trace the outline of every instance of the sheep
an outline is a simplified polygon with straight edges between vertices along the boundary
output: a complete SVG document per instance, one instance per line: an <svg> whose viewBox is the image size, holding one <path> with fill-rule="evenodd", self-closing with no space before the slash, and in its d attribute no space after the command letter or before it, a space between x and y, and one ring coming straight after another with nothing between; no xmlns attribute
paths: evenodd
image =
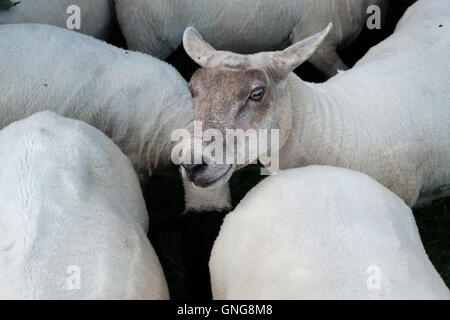
<svg viewBox="0 0 450 320"><path fill-rule="evenodd" d="M193 121L194 115L191 96L186 82L172 66L157 59L141 53L122 50L88 36L52 26L35 24L17 24L15 25L0 25L0 54L3 58L0 63L0 129L14 121L22 119L40 111L50 110L63 116L84 121L103 132L114 141L131 160L143 183L156 170L172 164L171 153L174 144L171 140L171 133L177 129L189 127ZM198 204L187 199L186 210L196 211L196 204L206 210L227 210L232 206L228 187L219 189L220 197L210 196L215 202ZM189 194L204 193L204 190L193 189ZM215 190L207 193L214 194Z"/></svg>
<svg viewBox="0 0 450 320"><path fill-rule="evenodd" d="M0 222L0 299L168 299L168 288L157 256L146 236L148 228L148 216L136 174L128 158L102 133L84 122L61 117L52 112L42 112L12 124L0 131Z"/></svg>
<svg viewBox="0 0 450 320"><path fill-rule="evenodd" d="M279 130L279 147L268 151L279 152L279 168L286 169L316 164L344 167L368 174L400 196L408 205L423 204L433 199L450 194L450 61L445 53L450 51L450 2L446 0L417 1L410 7L399 22L393 35L373 48L350 70L341 73L322 84L307 83L291 72L314 53L331 29L331 24L323 31L280 51L243 55L213 49L193 27L187 28L184 35L184 47L192 59L202 66L191 78L190 85L197 120L202 123L203 130L218 129L223 135L227 128ZM227 181L234 169L239 168L236 164L211 165L205 163L187 170L187 175L199 186ZM208 146L204 143L202 149L205 157ZM242 139L237 148L244 147Z"/></svg>
<svg viewBox="0 0 450 320"><path fill-rule="evenodd" d="M323 166L311 166L283 171L264 180L248 193L235 210L227 215L213 247L209 264L214 299L450 299L450 292L426 255L410 208L392 192L365 174L347 169Z"/></svg>
<svg viewBox="0 0 450 320"><path fill-rule="evenodd" d="M326 42L309 60L314 65L329 76L335 75L338 69L348 69L337 54L336 49L347 45L355 39L364 27L369 6L378 5L381 10L385 8L386 0L345 0L341 1L329 0L284 0L280 1L266 0L214 0L191 1L179 0L175 1L157 0L115 0L115 6L119 23L130 49L141 51L162 59L166 58L181 44L184 28L193 24L217 48L244 53L251 53L285 47L289 42L290 33L294 29L292 37L305 37L323 29L332 20L336 27Z"/></svg>
<svg viewBox="0 0 450 320"><path fill-rule="evenodd" d="M93 36L100 39L105 39L108 37L110 28L112 23L112 8L110 0L21 0L20 3L6 11L0 11L0 24L35 23L48 24L61 27L66 28L68 19L71 21L71 16L79 12L75 9L74 5L80 8L80 28L80 32Z"/></svg>

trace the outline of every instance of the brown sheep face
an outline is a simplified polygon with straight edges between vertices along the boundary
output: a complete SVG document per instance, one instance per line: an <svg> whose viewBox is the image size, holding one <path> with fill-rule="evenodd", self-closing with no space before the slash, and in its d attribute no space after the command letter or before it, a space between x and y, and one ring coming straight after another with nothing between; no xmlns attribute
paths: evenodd
<svg viewBox="0 0 450 320"><path fill-rule="evenodd" d="M191 148L185 149L185 153L195 154L190 161L183 161L183 174L193 181L198 187L209 187L225 183L231 176L234 171L259 159L265 165L273 165L273 156L266 164L261 158L276 154L289 135L292 115L290 98L286 78L294 69L311 56L330 30L330 26L323 31L282 51L266 52L250 55L242 55L224 51L215 51L192 26L186 29L183 41L186 50L190 57L202 66L193 76L189 85L193 99L197 131L194 129Z"/></svg>

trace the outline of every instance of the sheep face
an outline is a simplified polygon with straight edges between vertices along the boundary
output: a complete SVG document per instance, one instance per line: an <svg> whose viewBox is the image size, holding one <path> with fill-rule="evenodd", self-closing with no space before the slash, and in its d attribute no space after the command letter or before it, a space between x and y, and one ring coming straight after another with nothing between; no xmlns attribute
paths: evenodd
<svg viewBox="0 0 450 320"><path fill-rule="evenodd" d="M212 183L216 184L226 181L235 170L255 161L258 156L258 135L259 129L266 129L279 128L283 120L283 113L278 112L274 103L282 88L278 88L268 76L264 70L256 68L230 68L199 69L194 75L190 83L190 87L195 108L195 119L201 124L202 132L206 135L210 132L216 132L215 138L220 135L220 146L215 145L219 140L210 141L204 138L200 141L203 166L195 165L190 167L185 164L184 168L188 176L196 185L205 187ZM223 150L220 158L213 159L209 156L211 147L217 147ZM237 137L241 133L241 137Z"/></svg>
<svg viewBox="0 0 450 320"><path fill-rule="evenodd" d="M331 25L325 30L282 51L261 53L250 55L242 55L224 51L217 51L208 44L193 27L187 28L184 35L183 44L190 57L202 66L193 76L189 85L193 99L196 121L201 124L201 135L194 134L193 140L201 140L188 150L201 153L200 162L192 164L182 163L184 175L191 179L197 186L204 187L225 183L235 170L255 161L263 155L277 152L287 139L290 131L292 114L289 101L290 97L286 83L286 79L290 72L311 56L330 30ZM205 139L203 135L209 132L213 132L214 139ZM221 145L222 153L217 157L217 144ZM261 134L266 134L264 147L261 142ZM278 136L278 141L273 141L274 136ZM218 142L217 136L223 137ZM211 147L216 150L211 153ZM215 157L210 156L214 153Z"/></svg>

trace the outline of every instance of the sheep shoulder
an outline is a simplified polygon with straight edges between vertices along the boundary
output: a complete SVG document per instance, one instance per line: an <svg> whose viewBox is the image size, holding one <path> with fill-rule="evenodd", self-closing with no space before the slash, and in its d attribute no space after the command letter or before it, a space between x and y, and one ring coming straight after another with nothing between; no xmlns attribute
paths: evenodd
<svg viewBox="0 0 450 320"><path fill-rule="evenodd" d="M170 159L171 144L170 134L173 130L186 127L193 119L192 99L186 82L172 66L153 57L140 53L120 49L88 36L52 26L35 24L0 25L0 52L6 57L0 65L0 128L38 112L49 110L63 116L84 121L102 131L116 143L126 155L133 159L137 170L147 170L162 165L167 165Z"/></svg>

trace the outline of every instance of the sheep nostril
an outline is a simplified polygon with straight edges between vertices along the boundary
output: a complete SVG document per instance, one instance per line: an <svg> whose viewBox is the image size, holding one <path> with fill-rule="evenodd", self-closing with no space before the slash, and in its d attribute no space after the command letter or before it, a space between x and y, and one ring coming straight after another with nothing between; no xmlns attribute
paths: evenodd
<svg viewBox="0 0 450 320"><path fill-rule="evenodd" d="M192 175L200 169L204 167L206 167L206 165L205 163L197 164L187 164L181 163L181 164L188 174L189 175L191 176Z"/></svg>

